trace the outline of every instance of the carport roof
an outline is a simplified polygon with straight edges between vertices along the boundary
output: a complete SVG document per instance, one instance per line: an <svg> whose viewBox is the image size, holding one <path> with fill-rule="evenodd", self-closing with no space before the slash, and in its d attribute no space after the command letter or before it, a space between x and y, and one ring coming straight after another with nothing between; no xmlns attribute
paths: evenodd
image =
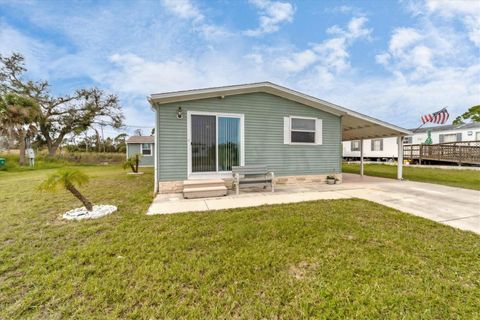
<svg viewBox="0 0 480 320"><path fill-rule="evenodd" d="M342 141L355 140L408 135L412 133L411 131L337 105L291 89L268 82L261 82L256 83L199 89L161 93L150 95L149 102L153 105L158 105L202 99L235 95L249 93L262 92L267 93L319 109L342 117Z"/></svg>

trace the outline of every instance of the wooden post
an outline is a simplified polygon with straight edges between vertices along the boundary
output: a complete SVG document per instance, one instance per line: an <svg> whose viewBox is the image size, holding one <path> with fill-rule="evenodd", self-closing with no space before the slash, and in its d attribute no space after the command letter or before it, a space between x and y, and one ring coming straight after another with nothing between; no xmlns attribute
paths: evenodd
<svg viewBox="0 0 480 320"><path fill-rule="evenodd" d="M404 153L403 146L403 138L404 137L401 136L397 137L398 141L398 151L397 174L397 178L398 180L402 180L403 178L403 151Z"/></svg>
<svg viewBox="0 0 480 320"><path fill-rule="evenodd" d="M422 156L423 148L423 144L420 144L419 147L419 165L423 164L422 163Z"/></svg>
<svg viewBox="0 0 480 320"><path fill-rule="evenodd" d="M360 142L360 174L363 178L364 174L364 152L363 143L363 139L361 139Z"/></svg>
<svg viewBox="0 0 480 320"><path fill-rule="evenodd" d="M462 166L462 146L460 146L462 145L458 146L458 150L459 150L458 154L459 156L458 155L459 160L459 164L457 165Z"/></svg>

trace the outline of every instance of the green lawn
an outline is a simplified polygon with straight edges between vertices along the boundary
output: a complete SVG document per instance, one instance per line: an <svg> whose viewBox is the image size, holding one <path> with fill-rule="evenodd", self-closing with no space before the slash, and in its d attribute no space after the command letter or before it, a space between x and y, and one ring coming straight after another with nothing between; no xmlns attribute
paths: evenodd
<svg viewBox="0 0 480 320"><path fill-rule="evenodd" d="M89 186L82 188L94 203L118 205L119 212L97 220L78 222L66 222L59 219L61 213L80 204L65 191L58 194L38 194L34 189L50 170L8 173L0 171L0 319L23 318L49 319L84 318L176 319L180 318L201 319L235 318L248 319L350 318L359 319L472 319L480 317L480 236L458 230L362 200L321 201L213 212L152 216L144 215L152 196L152 172L139 176L128 176L119 167L82 167L93 178Z"/></svg>
<svg viewBox="0 0 480 320"><path fill-rule="evenodd" d="M404 179L408 180L431 183L476 190L480 190L480 171L476 170L463 170L449 169L427 168L409 167L404 165L403 174ZM364 169L364 174L370 176L382 177L396 179L397 177L397 169L396 165L378 164L365 164ZM342 168L343 172L360 174L360 164L353 164L343 163Z"/></svg>

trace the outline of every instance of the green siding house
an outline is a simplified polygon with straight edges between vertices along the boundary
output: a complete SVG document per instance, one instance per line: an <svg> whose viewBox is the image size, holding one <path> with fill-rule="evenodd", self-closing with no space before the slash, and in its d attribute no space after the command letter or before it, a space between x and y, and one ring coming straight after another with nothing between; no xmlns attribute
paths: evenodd
<svg viewBox="0 0 480 320"><path fill-rule="evenodd" d="M127 159L137 154L140 156L139 167L154 167L154 136L130 136L126 141L126 155Z"/></svg>
<svg viewBox="0 0 480 320"><path fill-rule="evenodd" d="M231 166L256 165L266 165L275 175L277 183L313 182L322 183L328 175L334 175L341 181L342 141L359 139L371 136L402 136L408 134L406 130L315 98L268 82L253 84L155 94L151 95L149 100L156 115L155 142L155 168L156 190L162 192L180 192L184 180L222 178L228 182L232 177Z"/></svg>

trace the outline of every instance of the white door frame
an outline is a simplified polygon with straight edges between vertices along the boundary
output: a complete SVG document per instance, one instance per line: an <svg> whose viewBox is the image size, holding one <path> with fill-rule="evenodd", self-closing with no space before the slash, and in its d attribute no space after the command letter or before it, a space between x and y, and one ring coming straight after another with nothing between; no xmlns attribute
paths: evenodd
<svg viewBox="0 0 480 320"><path fill-rule="evenodd" d="M231 177L232 175L231 171L218 171L218 117L240 118L240 165L244 166L245 161L244 134L244 114L223 113L217 112L189 111L187 111L187 149L188 179L197 179L220 178L224 178ZM196 173L192 172L192 152L191 143L192 141L191 136L192 132L191 125L191 115L199 115L216 116L216 171L208 172L200 172Z"/></svg>

